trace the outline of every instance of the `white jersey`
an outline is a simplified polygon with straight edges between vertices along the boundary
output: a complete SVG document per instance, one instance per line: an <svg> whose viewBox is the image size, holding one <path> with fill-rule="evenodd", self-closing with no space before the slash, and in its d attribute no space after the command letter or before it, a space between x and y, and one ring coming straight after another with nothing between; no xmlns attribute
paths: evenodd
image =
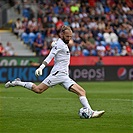
<svg viewBox="0 0 133 133"><path fill-rule="evenodd" d="M62 41L63 40L59 38L51 50L49 54L45 60L43 61L46 61L48 64L52 59L54 56L54 65L51 71L51 73L55 73L59 71L59 72L63 72L64 73L69 74L69 70L70 58L70 52L68 47L67 44L66 44Z"/></svg>

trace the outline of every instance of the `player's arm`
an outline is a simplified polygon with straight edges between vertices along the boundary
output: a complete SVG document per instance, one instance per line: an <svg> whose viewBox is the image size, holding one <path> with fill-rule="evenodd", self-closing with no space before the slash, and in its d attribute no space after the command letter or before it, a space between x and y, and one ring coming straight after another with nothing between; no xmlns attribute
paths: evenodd
<svg viewBox="0 0 133 133"><path fill-rule="evenodd" d="M50 63L53 58L60 49L57 48L57 46L54 46L51 50L49 54L42 63L39 68L35 71L35 75L38 76L42 75L42 71L47 65L48 64Z"/></svg>

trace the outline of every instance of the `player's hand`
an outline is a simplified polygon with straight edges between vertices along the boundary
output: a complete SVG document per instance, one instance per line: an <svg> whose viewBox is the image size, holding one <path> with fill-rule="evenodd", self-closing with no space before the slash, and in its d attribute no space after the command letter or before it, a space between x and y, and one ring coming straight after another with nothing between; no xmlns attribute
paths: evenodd
<svg viewBox="0 0 133 133"><path fill-rule="evenodd" d="M44 63L43 65L42 63L41 65L37 70L36 68L35 75L37 76L41 76L42 75L42 71L45 67Z"/></svg>
<svg viewBox="0 0 133 133"><path fill-rule="evenodd" d="M35 74L37 76L41 76L42 74L42 69L39 67L40 68L36 69Z"/></svg>

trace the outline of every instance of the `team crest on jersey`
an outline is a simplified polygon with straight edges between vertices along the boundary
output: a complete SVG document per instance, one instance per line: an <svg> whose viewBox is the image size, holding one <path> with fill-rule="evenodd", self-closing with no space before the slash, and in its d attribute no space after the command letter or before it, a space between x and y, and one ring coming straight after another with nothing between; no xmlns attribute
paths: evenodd
<svg viewBox="0 0 133 133"><path fill-rule="evenodd" d="M49 79L47 82L50 86L51 82Z"/></svg>

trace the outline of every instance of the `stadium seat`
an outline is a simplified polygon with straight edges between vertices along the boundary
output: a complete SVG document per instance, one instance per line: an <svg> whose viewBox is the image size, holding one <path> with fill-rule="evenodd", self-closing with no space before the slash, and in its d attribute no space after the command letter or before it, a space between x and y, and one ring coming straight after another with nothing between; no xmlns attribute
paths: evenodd
<svg viewBox="0 0 133 133"><path fill-rule="evenodd" d="M29 44L31 48L33 44L36 37L36 35L35 34L31 32L30 34L29 32Z"/></svg>
<svg viewBox="0 0 133 133"><path fill-rule="evenodd" d="M106 46L107 43L104 41L100 41L100 43L104 46Z"/></svg>
<svg viewBox="0 0 133 133"><path fill-rule="evenodd" d="M111 43L111 47L113 50L116 46L118 48L118 52L121 53L121 46L119 42L115 42Z"/></svg>
<svg viewBox="0 0 133 133"><path fill-rule="evenodd" d="M22 32L21 38L24 43L27 44L29 43L29 35L28 34L24 32L23 34Z"/></svg>
<svg viewBox="0 0 133 133"><path fill-rule="evenodd" d="M83 49L82 53L84 57L85 56L89 56L90 52L86 49Z"/></svg>

